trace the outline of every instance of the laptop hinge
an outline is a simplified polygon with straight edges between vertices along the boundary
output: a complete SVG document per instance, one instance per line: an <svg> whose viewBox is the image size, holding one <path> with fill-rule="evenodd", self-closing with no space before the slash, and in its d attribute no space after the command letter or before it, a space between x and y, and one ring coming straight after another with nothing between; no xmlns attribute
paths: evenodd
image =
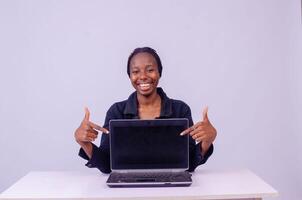
<svg viewBox="0 0 302 200"><path fill-rule="evenodd" d="M119 173L141 173L146 172L144 173L159 172L182 172L186 170L187 169L133 169L129 170L131 169L123 170L116 170L112 169L112 172Z"/></svg>

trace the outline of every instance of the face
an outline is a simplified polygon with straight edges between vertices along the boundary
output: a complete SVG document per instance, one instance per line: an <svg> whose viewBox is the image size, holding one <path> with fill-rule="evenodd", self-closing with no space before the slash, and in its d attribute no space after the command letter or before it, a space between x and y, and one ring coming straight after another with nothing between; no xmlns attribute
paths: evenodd
<svg viewBox="0 0 302 200"><path fill-rule="evenodd" d="M147 53L139 53L132 57L132 58L130 62L130 79L133 86L136 90L138 94L138 95L149 96L157 92L156 91L156 90L160 77L157 63L155 59L151 54Z"/></svg>

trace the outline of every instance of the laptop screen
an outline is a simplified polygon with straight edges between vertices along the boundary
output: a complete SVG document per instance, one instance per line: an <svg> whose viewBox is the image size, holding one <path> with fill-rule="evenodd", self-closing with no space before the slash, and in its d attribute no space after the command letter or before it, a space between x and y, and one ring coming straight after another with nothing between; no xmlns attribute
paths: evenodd
<svg viewBox="0 0 302 200"><path fill-rule="evenodd" d="M157 119L155 120L110 120L110 139L111 161L111 167L113 170L134 169L187 169L189 160L188 156L189 152L189 135L181 136L179 134L188 127L188 119Z"/></svg>

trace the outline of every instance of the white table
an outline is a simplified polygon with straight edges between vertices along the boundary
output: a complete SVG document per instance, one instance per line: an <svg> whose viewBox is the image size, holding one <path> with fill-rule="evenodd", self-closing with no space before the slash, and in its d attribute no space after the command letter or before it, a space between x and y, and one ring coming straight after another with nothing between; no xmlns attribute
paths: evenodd
<svg viewBox="0 0 302 200"><path fill-rule="evenodd" d="M108 188L105 182L108 176L101 173L95 170L88 170L84 172L74 171L47 171L43 172L37 171L31 172L22 178L0 195L0 200L7 199L62 199L66 200L71 199L80 199L103 200L107 199L122 200L130 200L148 199L159 200L184 199L182 200L197 199L261 199L267 197L277 196L278 192L260 178L250 171L245 169L241 170L232 170L224 171L198 169L193 175L193 184L189 187L146 188Z"/></svg>

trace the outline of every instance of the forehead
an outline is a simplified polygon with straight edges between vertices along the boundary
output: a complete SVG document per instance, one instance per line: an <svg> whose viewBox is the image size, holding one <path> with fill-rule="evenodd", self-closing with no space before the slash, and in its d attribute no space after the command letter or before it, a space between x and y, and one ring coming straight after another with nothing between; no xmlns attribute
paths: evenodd
<svg viewBox="0 0 302 200"><path fill-rule="evenodd" d="M133 66L138 66L144 64L150 64L157 65L157 63L154 57L154 56L149 53L143 52L144 53L139 53L133 56L130 62L130 65Z"/></svg>

